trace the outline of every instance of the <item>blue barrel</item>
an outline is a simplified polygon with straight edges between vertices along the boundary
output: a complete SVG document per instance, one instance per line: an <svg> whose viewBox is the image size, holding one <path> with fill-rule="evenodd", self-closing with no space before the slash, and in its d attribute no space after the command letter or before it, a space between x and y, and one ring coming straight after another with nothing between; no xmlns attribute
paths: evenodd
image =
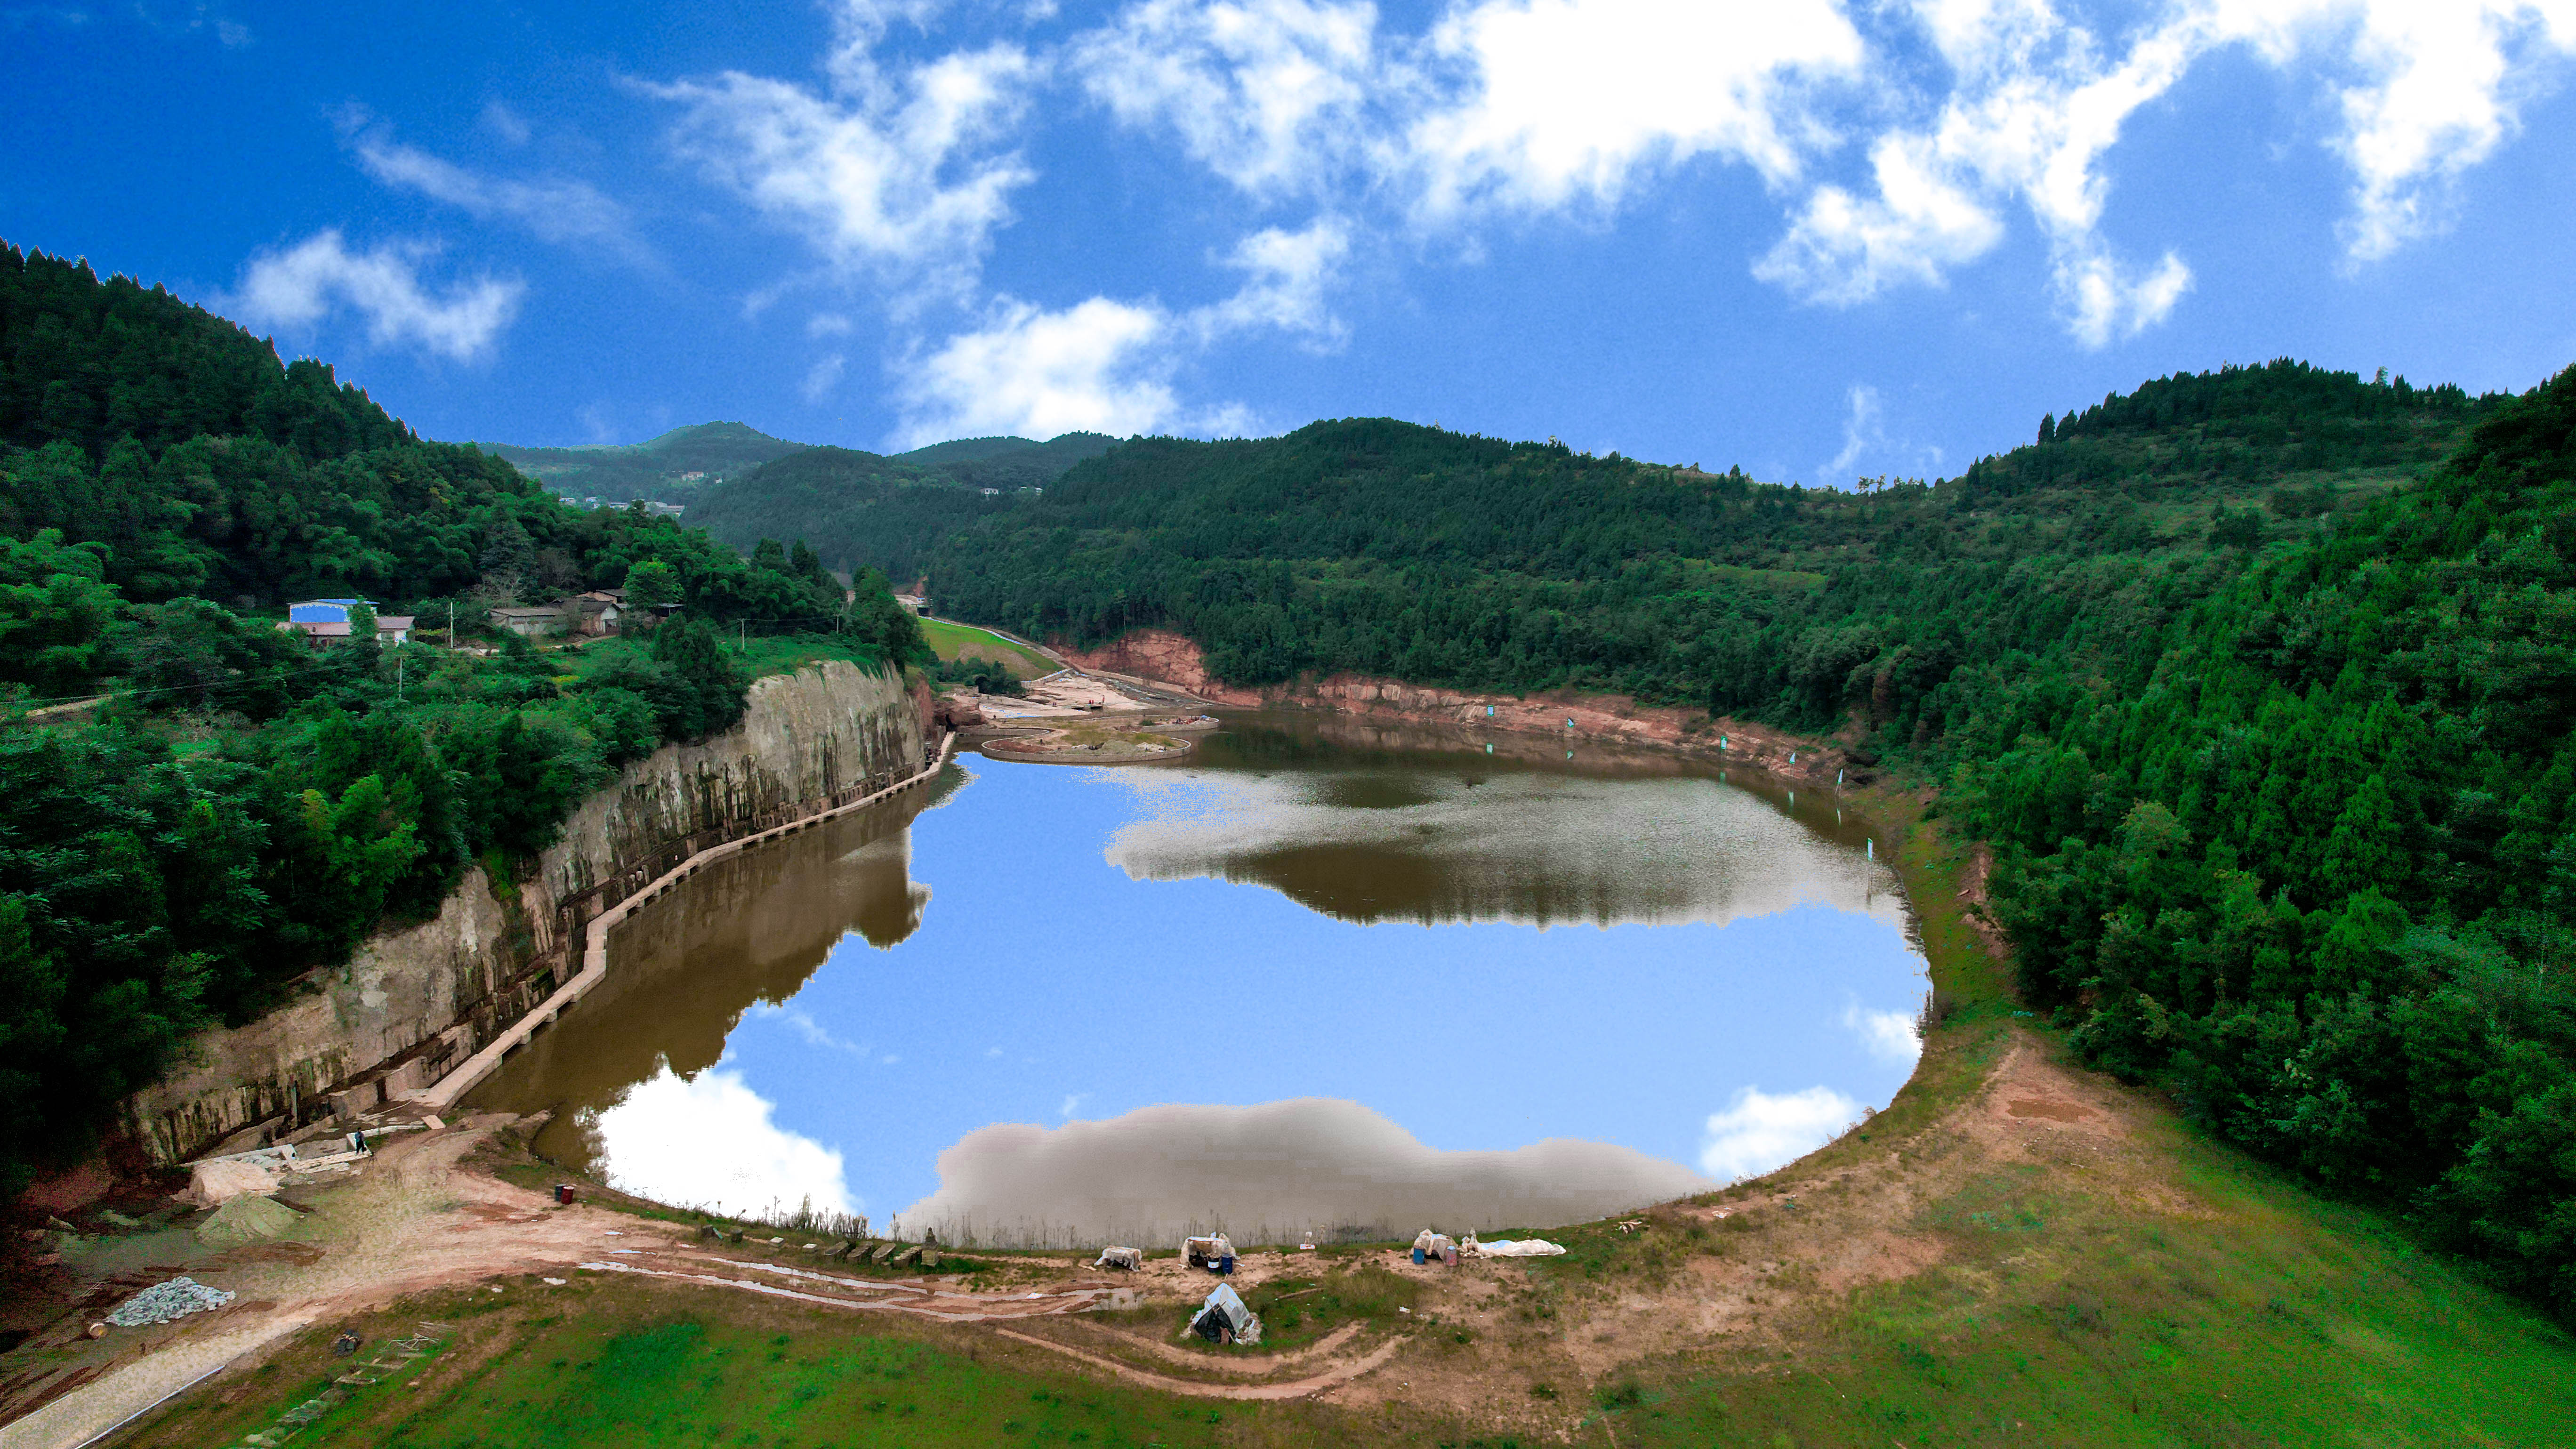
<svg viewBox="0 0 2576 1449"><path fill-rule="evenodd" d="M1424 1249L1417 1247L1412 1250L1412 1262L1416 1265L1422 1265L1426 1263L1426 1253Z"/></svg>
<svg viewBox="0 0 2576 1449"><path fill-rule="evenodd" d="M1235 1257L1231 1254L1225 1254L1218 1259L1217 1271L1220 1276L1230 1275L1234 1269Z"/></svg>

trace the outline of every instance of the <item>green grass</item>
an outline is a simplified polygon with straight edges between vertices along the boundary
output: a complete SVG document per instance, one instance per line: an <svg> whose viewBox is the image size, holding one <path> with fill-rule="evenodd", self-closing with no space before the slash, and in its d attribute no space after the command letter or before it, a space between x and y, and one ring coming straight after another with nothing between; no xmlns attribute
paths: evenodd
<svg viewBox="0 0 2576 1449"><path fill-rule="evenodd" d="M356 1325L369 1341L352 1360L333 1360L326 1346L341 1324L317 1325L238 1391L195 1396L143 1428L130 1443L168 1446L237 1443L327 1387L331 1375L426 1319L447 1336L437 1356L403 1377L358 1390L292 1440L298 1448L541 1449L820 1449L824 1446L1207 1446L1387 1442L1333 1411L1295 1404L1250 1404L1183 1398L1077 1376L1068 1361L985 1335L798 1308L578 1275L561 1290L515 1278L503 1296L464 1291L414 1301L401 1312Z"/></svg>
<svg viewBox="0 0 2576 1449"><path fill-rule="evenodd" d="M1773 1337L1639 1364L1596 1385L1593 1428L1619 1445L2065 1444L2102 1445L2531 1445L2576 1443L2576 1343L2559 1327L2418 1246L2386 1218L2329 1200L2153 1107L2135 1114L2126 1171L2072 1141L2039 1162L1994 1160L1965 1175L1922 1172L1923 1183L1945 1183L1888 1227L1937 1244L1942 1260L1912 1277L1832 1296L1787 1264ZM1801 1165L1802 1177L1882 1154L1972 1095L2008 1046L2062 1054L2061 1036L2015 1014L2006 971L1966 926L1957 897L1965 853L1920 819L1909 797L1880 795L1871 808L1890 827L1936 985L1951 1008L1908 1088L1868 1125ZM1741 1214L1713 1234L1610 1236L1595 1227L1567 1231L1569 1255L1532 1270L1573 1290L1614 1291L1620 1274L1662 1277L1677 1255L1741 1252L1759 1230Z"/></svg>
<svg viewBox="0 0 2576 1449"><path fill-rule="evenodd" d="M1030 649L983 629L925 618L920 621L924 636L940 659L953 661L964 657L1004 664L1017 678L1028 679L1056 672L1061 666Z"/></svg>
<svg viewBox="0 0 2576 1449"><path fill-rule="evenodd" d="M1794 1335L1795 1353L1762 1347L1639 1366L1636 1401L1616 1407L1618 1442L1631 1445L2021 1444L2146 1445L2534 1445L2576 1442L2576 1344L2533 1314L2414 1252L2361 1215L2341 1212L2229 1152L2176 1132L2164 1143L2200 1216L2153 1214L2067 1186L2064 1175L2027 1168L1994 1173L1925 1208L1917 1222L1950 1245L1952 1259L1912 1278L1857 1293L1816 1333Z"/></svg>
<svg viewBox="0 0 2576 1449"><path fill-rule="evenodd" d="M875 667L883 662L880 652L839 636L818 634L725 637L724 652L739 662L753 679L792 672L822 660L840 659ZM588 641L577 649L565 648L547 651L549 659L566 678L583 677L619 659L650 659L651 641L647 636L618 636Z"/></svg>

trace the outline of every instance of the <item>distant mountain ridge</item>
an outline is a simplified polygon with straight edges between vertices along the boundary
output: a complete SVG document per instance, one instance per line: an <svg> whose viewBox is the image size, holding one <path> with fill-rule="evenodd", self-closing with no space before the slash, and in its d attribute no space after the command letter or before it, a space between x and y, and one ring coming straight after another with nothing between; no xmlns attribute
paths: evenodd
<svg viewBox="0 0 2576 1449"><path fill-rule="evenodd" d="M898 581L918 578L934 542L979 519L1008 510L1053 483L1069 469L1118 445L1116 440L1097 433L1070 433L1042 442L1012 436L952 440L893 456L827 446L804 449L707 488L691 504L687 519L722 541L747 550L763 539L803 538L837 571L877 568Z"/></svg>
<svg viewBox="0 0 2576 1449"><path fill-rule="evenodd" d="M505 460L559 494L616 504L641 499L686 504L706 485L746 473L769 462L805 450L809 445L775 438L739 422L720 421L677 427L641 444L608 444L565 447L533 447L489 442L474 445Z"/></svg>

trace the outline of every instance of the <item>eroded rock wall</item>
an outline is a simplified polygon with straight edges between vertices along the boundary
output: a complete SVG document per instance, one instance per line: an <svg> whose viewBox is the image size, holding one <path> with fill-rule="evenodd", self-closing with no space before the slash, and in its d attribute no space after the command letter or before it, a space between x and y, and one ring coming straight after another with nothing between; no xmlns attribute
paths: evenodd
<svg viewBox="0 0 2576 1449"><path fill-rule="evenodd" d="M387 1087L425 1086L541 1001L575 968L564 952L590 917L694 850L777 824L922 766L931 703L927 688L835 661L754 683L741 723L701 744L665 747L586 800L524 878L497 883L471 868L434 919L371 939L348 965L317 973L289 1004L245 1026L203 1033L189 1064L127 1102L126 1127L152 1156L172 1162L200 1152L227 1135L272 1119L307 1120L338 1105L373 1106Z"/></svg>

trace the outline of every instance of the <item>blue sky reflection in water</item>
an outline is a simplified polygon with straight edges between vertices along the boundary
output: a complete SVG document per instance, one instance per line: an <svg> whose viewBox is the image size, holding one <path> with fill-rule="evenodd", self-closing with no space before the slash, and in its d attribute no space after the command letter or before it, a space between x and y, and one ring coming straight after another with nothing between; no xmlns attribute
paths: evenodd
<svg viewBox="0 0 2576 1449"><path fill-rule="evenodd" d="M1612 1211L1776 1164L1889 1098L1911 1070L1923 978L1890 877L1812 795L1799 810L1663 761L1511 762L1467 746L1393 748L1346 725L1250 724L1208 740L1191 766L1098 771L969 760L942 804L860 846L828 841L809 864L746 861L745 880L671 898L674 911L741 917L690 924L700 939L661 947L620 936L619 962L696 984L696 998L654 987L575 1016L485 1093L497 1105L574 1107L551 1149L595 1156L621 1187L743 1210L802 1200L1004 1238L1154 1237L1211 1217L1282 1233L1341 1225L1531 1225ZM638 1046L690 1011L728 1016L643 1059ZM622 1038L604 1080L592 1036Z"/></svg>

